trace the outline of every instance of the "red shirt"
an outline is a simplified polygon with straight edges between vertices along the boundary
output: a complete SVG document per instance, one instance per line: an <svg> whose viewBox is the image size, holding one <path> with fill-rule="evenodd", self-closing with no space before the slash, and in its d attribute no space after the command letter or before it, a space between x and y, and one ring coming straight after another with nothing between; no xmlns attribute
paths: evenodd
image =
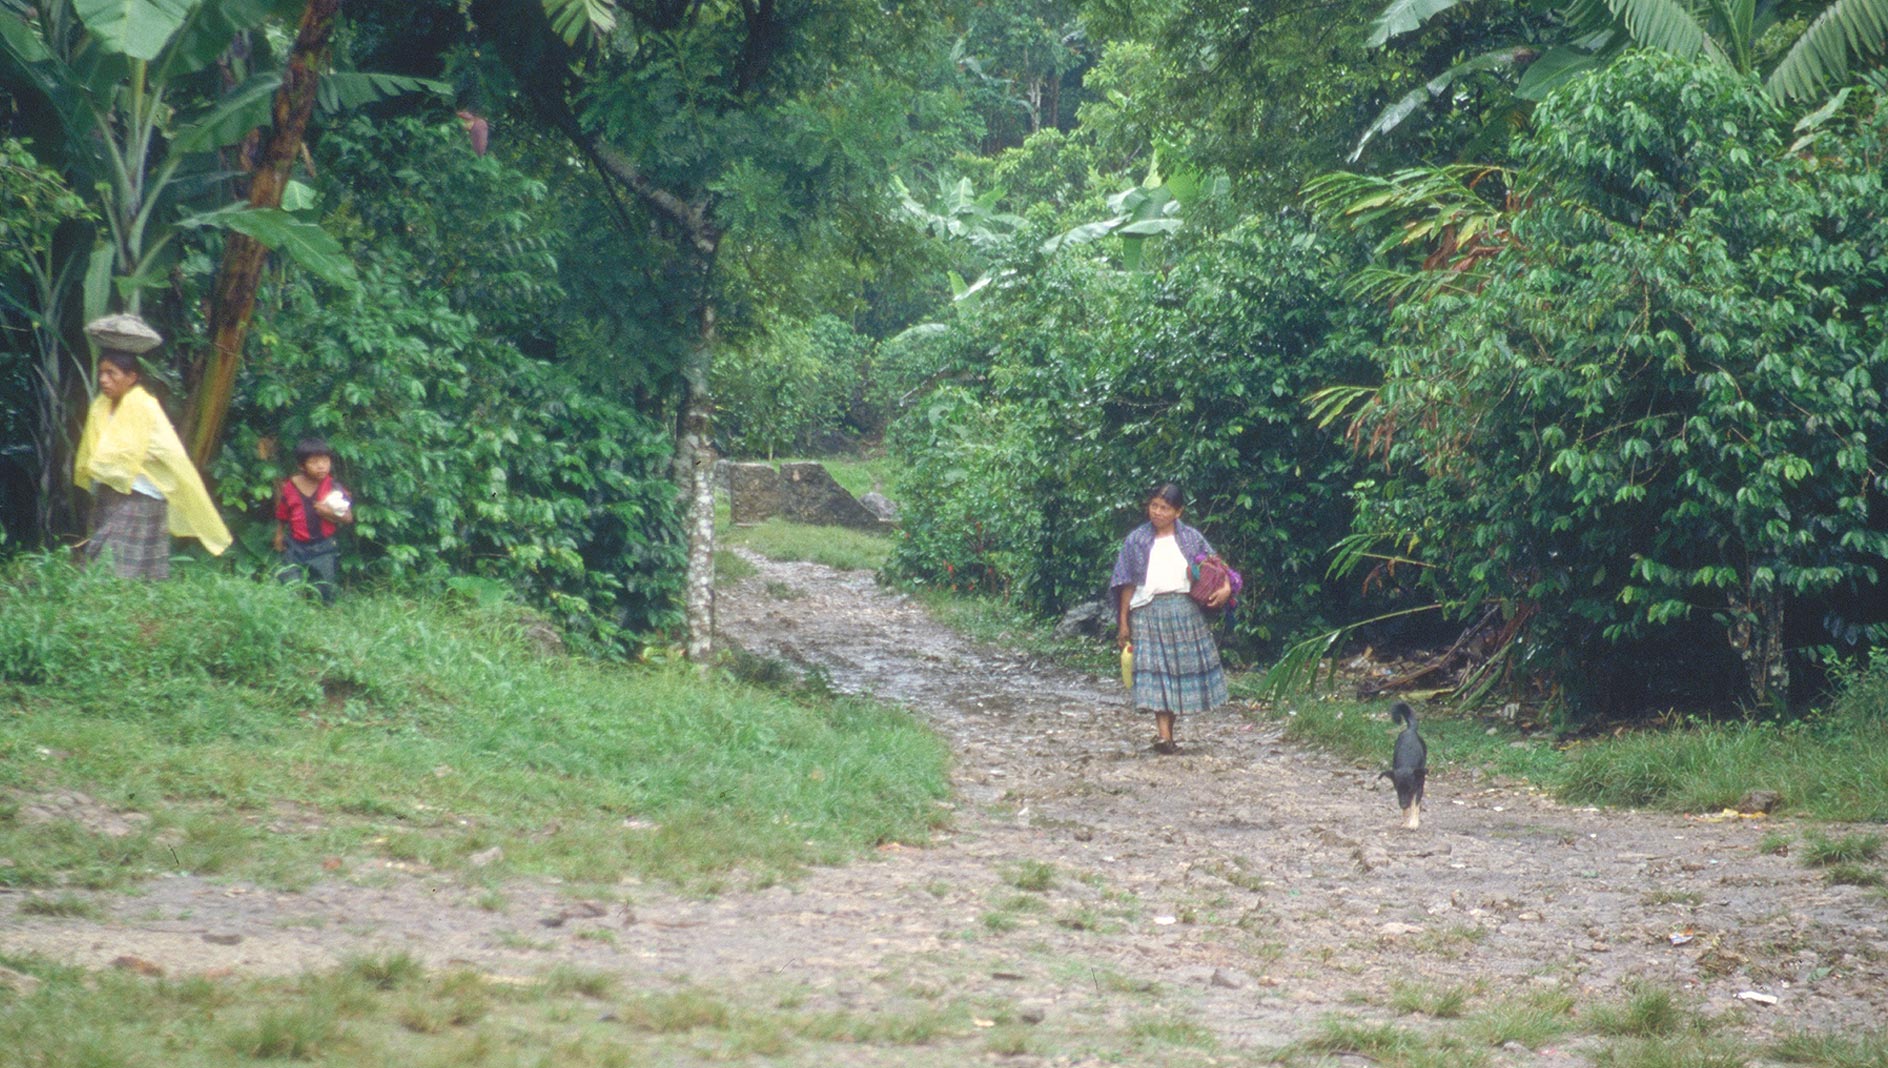
<svg viewBox="0 0 1888 1068"><path fill-rule="evenodd" d="M310 498L304 498L292 478L283 480L278 490L275 514L277 520L286 523L290 538L297 542L308 542L333 536L339 528L333 522L316 514L308 505ZM320 501L339 486L330 475L323 478L312 497L313 501ZM311 521L319 530L319 534L311 534Z"/></svg>

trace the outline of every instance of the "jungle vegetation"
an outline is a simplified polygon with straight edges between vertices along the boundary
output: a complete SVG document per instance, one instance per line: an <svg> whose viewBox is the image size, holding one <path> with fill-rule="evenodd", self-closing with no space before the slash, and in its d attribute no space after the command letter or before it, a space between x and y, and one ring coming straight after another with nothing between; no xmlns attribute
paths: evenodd
<svg viewBox="0 0 1888 1068"><path fill-rule="evenodd" d="M0 462L7 550L62 544L82 523L65 471L94 372L80 326L103 310L137 309L171 339L153 375L240 536L235 568L265 566L271 489L296 438L325 435L365 503L345 568L355 581L496 583L600 651L679 641L705 660L714 534L710 459L883 445L904 515L889 580L995 594L1047 616L1094 596L1147 483L1175 478L1193 494L1188 514L1247 575L1251 593L1227 626L1241 655L1301 677L1349 638L1460 650L1446 677L1459 699L1548 704L1576 720L1661 709L1808 708L1831 669L1865 662L1887 640L1888 306L1888 3L1584 3L961 0L422 0L391 6L315 0L0 0Z"/></svg>

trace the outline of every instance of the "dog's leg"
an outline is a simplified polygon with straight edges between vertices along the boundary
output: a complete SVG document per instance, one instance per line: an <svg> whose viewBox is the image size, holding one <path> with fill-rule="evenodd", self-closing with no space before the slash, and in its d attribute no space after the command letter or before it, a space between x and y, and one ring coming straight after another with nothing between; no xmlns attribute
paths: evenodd
<svg viewBox="0 0 1888 1068"><path fill-rule="evenodd" d="M1419 829L1421 805L1419 800L1404 809L1406 829Z"/></svg>

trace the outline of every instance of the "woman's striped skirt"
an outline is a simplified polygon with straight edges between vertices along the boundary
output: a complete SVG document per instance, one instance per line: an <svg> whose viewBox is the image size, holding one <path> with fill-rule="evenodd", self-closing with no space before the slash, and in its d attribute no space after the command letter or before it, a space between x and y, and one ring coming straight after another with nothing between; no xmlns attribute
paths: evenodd
<svg viewBox="0 0 1888 1068"><path fill-rule="evenodd" d="M1208 710L1228 701L1228 691L1219 653L1199 607L1184 593L1157 594L1149 604L1130 610L1130 637L1133 647L1133 701L1135 708L1155 712L1186 713Z"/></svg>
<svg viewBox="0 0 1888 1068"><path fill-rule="evenodd" d="M168 579L171 546L166 501L140 493L121 493L107 486L94 484L92 535L84 547L87 560L96 560L109 553L115 573L120 577L159 580Z"/></svg>

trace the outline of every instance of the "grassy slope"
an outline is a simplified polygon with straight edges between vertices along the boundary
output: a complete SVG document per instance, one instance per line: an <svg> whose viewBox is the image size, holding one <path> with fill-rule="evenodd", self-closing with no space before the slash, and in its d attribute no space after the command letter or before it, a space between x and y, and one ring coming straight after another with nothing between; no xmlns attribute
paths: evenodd
<svg viewBox="0 0 1888 1068"><path fill-rule="evenodd" d="M191 568L167 584L126 584L31 557L0 578L0 858L0 884L115 886L161 869L243 873L290 885L316 877L323 855L375 853L454 870L475 853L502 846L505 860L479 874L546 873L577 881L611 881L628 872L710 885L737 870L764 879L807 863L834 861L882 840L921 840L943 812L948 756L941 742L903 714L864 702L784 695L675 668L605 664L544 648L544 628L517 610L357 594L327 612L283 589ZM30 821L23 809L52 788L79 789L111 807L152 817L138 833L111 840L64 820ZM288 808L312 826L300 835L269 835L260 827Z"/></svg>

